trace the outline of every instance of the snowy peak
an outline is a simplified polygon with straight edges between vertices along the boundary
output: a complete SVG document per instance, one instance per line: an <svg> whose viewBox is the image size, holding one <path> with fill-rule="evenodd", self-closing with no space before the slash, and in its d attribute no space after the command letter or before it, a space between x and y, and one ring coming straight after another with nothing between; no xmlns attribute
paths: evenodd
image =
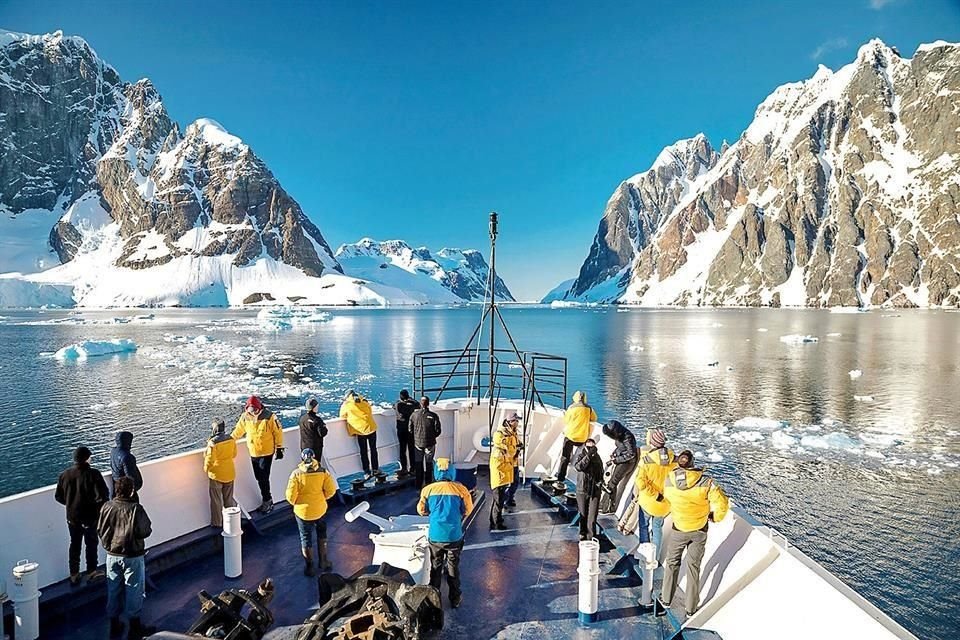
<svg viewBox="0 0 960 640"><path fill-rule="evenodd" d="M692 146L687 140L667 148L648 171L620 185L608 203L595 241L578 277L565 295L566 299L631 302L643 305L948 306L960 305L960 224L956 204L960 199L960 112L955 109L960 91L960 46L942 42L921 46L910 60L879 40L874 40L861 47L854 61L834 72L822 65L809 80L781 85L762 102L740 140L717 155L711 151L693 164L678 158ZM651 194L676 193L672 199L651 198Z"/></svg>
<svg viewBox="0 0 960 640"><path fill-rule="evenodd" d="M401 240L378 241L370 238L364 238L355 243L342 245L336 252L336 258L347 273L373 281L407 290L415 290L432 294L432 299L443 302L474 301L483 300L489 268L480 252L470 249L465 250L445 248L434 253L425 247L413 248L407 243ZM513 297L501 279L497 275L495 288L498 299L513 301Z"/></svg>

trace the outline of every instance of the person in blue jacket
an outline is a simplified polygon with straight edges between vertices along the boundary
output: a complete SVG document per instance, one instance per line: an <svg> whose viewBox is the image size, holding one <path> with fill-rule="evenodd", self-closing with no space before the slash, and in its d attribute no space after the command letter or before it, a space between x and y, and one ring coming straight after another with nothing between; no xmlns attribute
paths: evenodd
<svg viewBox="0 0 960 640"><path fill-rule="evenodd" d="M423 488L417 508L420 515L429 516L428 538L431 555L430 585L440 590L444 568L447 577L448 593L451 606L455 608L461 604L462 598L460 583L459 562L464 543L463 518L473 510L473 501L471 495L464 485L454 481L453 469L448 458L436 458L434 465L434 476L436 480Z"/></svg>

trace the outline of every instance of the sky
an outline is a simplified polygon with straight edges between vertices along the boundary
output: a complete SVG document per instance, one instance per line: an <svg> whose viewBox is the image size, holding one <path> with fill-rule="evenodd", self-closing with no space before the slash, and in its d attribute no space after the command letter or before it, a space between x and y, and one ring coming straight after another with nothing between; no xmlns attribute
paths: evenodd
<svg viewBox="0 0 960 640"><path fill-rule="evenodd" d="M332 248L367 236L382 240L400 238L416 246L488 249L487 212L499 211L498 270L518 299L537 299L559 282L576 275L590 247L607 200L621 181L648 168L663 146L703 131L715 146L737 139L751 120L757 105L780 84L809 78L821 63L835 69L853 60L860 45L877 36L910 57L920 43L937 40L960 41L960 0L806 0L794 2L471 2L364 1L312 2L89 2L85 0L0 0L0 27L16 31L80 35L129 82L148 76L159 90L170 116L183 126L200 117L213 118L252 147L321 230Z"/></svg>

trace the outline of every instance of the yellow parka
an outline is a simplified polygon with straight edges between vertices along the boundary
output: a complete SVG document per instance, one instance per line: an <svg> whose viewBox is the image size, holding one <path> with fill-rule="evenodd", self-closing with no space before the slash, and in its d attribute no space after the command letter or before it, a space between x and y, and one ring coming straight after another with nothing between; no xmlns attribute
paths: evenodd
<svg viewBox="0 0 960 640"><path fill-rule="evenodd" d="M515 428L506 425L502 425L494 432L490 456L490 474L491 488L495 489L501 486L508 486L513 482L515 469L518 460L519 448L519 439Z"/></svg>
<svg viewBox="0 0 960 640"><path fill-rule="evenodd" d="M666 447L654 448L649 445L641 448L639 455L639 466L635 483L635 498L643 510L648 514L655 517L665 517L670 511L670 502L664 497L657 501L658 496L663 496L665 479L670 472L677 467L673 450Z"/></svg>
<svg viewBox="0 0 960 640"><path fill-rule="evenodd" d="M567 409L564 416L565 425L564 436L573 442L580 444L584 443L590 436L592 432L591 422L595 422L599 419L593 408L588 405L585 392L577 391L573 397L574 402Z"/></svg>
<svg viewBox="0 0 960 640"><path fill-rule="evenodd" d="M707 525L708 517L712 512L714 521L719 522L725 517L729 508L729 500L721 488L710 478L704 475L701 469L684 469L678 467L667 475L664 488L664 497L670 501L673 524L676 529L683 532L690 532L702 529Z"/></svg>
<svg viewBox="0 0 960 640"><path fill-rule="evenodd" d="M366 399L359 397L355 400L351 397L344 401L340 408L339 417L346 419L348 434L352 436L359 435L369 435L377 431L377 425L374 419L371 405Z"/></svg>
<svg viewBox="0 0 960 640"><path fill-rule="evenodd" d="M228 435L223 437L210 439L204 452L204 458L203 467L209 478L218 482L225 483L233 482L236 476L234 460L237 455L236 440Z"/></svg>
<svg viewBox="0 0 960 640"><path fill-rule="evenodd" d="M288 503L292 505L295 515L303 520L312 521L321 518L327 511L327 501L334 496L337 490L337 486L331 475L314 459L308 464L303 462L291 473L285 493Z"/></svg>
<svg viewBox="0 0 960 640"><path fill-rule="evenodd" d="M240 417L231 435L234 439L238 440L246 436L249 453L251 457L260 457L273 455L277 449L283 447L283 436L281 424L274 413L264 408L256 417L245 411Z"/></svg>

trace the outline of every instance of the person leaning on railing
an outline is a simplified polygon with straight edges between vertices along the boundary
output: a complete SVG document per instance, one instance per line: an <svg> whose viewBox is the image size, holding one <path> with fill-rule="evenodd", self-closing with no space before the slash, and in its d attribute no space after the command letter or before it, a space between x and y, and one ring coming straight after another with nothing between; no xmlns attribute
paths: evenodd
<svg viewBox="0 0 960 640"><path fill-rule="evenodd" d="M555 487L558 491L566 491L566 486L565 482L568 465L573 458L575 449L582 446L590 436L592 431L592 423L598 420L597 414L587 402L587 397L584 392L577 390L573 396L573 402L564 413L564 437Z"/></svg>
<svg viewBox="0 0 960 640"><path fill-rule="evenodd" d="M77 586L81 580L80 570L81 544L85 545L86 575L89 583L104 578L104 573L97 569L98 559L97 524L101 508L109 497L107 486L101 472L89 464L91 453L87 447L81 446L74 451L74 464L59 476L55 494L55 500L65 506L70 542L68 553L71 586Z"/></svg>
<svg viewBox="0 0 960 640"><path fill-rule="evenodd" d="M211 435L204 450L203 467L208 476L209 483L210 510L211 516L210 522L212 527L221 528L223 524L222 514L223 508L237 506L234 497L234 487L236 475L234 460L237 455L237 449L236 440L225 431L226 426L222 419L216 418L211 423Z"/></svg>
<svg viewBox="0 0 960 640"><path fill-rule="evenodd" d="M351 389L347 392L338 415L346 421L347 430L349 435L357 437L358 446L364 473L369 476L371 472L379 474L379 463L377 447L377 425L375 421L370 403L358 393Z"/></svg>
<svg viewBox="0 0 960 640"><path fill-rule="evenodd" d="M270 483L270 473L274 459L281 460L284 454L282 426L274 413L266 409L258 396L250 396L231 436L237 440L247 437L247 445L253 470L261 495L262 503L255 511L269 513L273 508L273 504Z"/></svg>

